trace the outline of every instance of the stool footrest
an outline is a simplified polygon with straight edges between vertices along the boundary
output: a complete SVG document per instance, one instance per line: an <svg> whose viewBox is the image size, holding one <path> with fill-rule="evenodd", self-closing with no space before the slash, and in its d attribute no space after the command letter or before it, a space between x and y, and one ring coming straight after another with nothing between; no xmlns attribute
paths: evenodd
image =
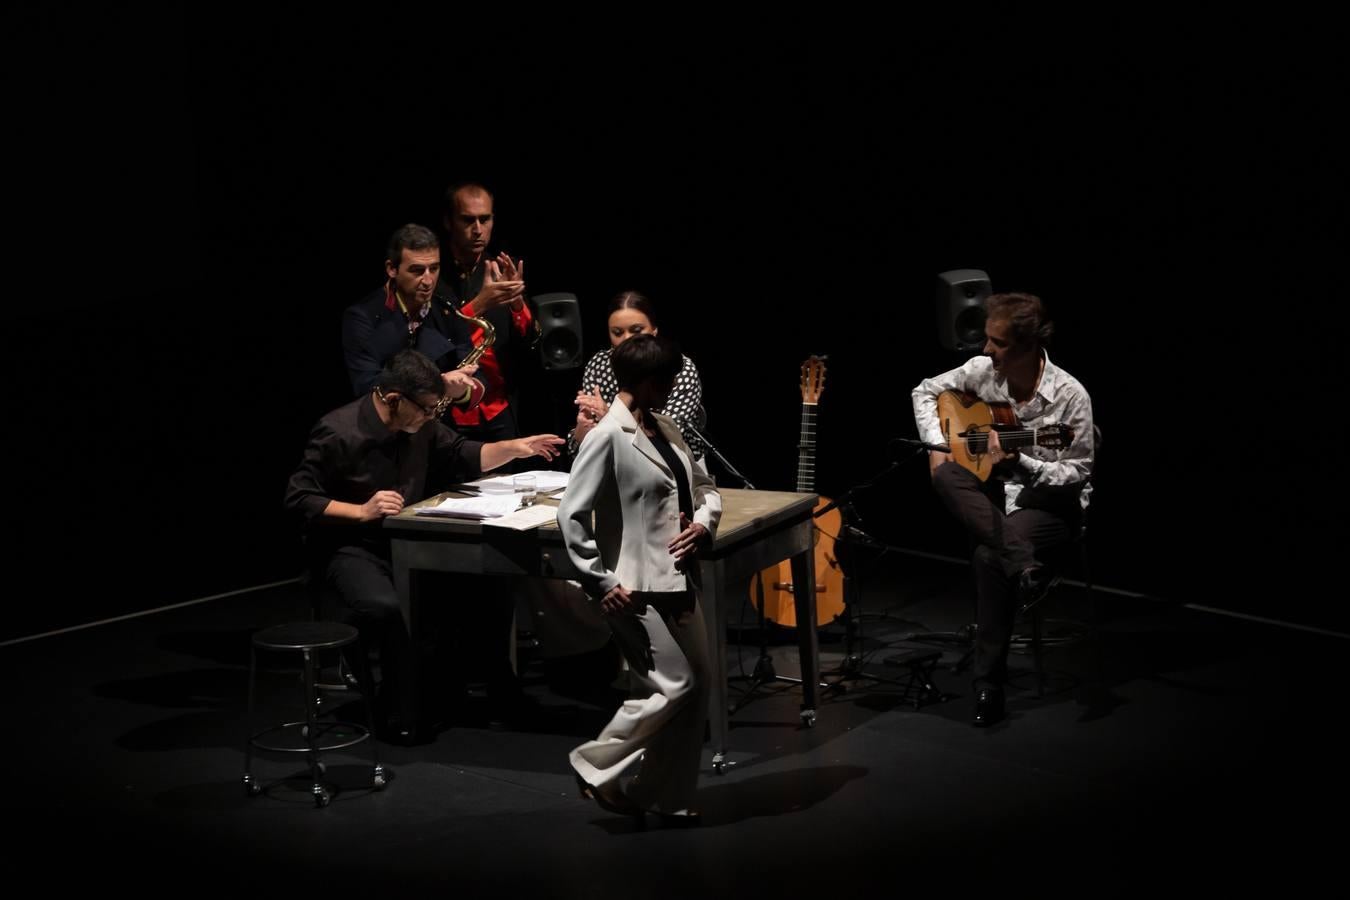
<svg viewBox="0 0 1350 900"><path fill-rule="evenodd" d="M369 739L370 735L368 727L352 723L317 723L312 737L306 738L303 733L309 723L303 722L288 722L265 729L249 737L249 744L258 749L281 753L297 753L326 752L348 748ZM260 740L268 735L285 733L288 729L297 731L297 746L284 746ZM348 739L323 743L325 735L339 727L355 733Z"/></svg>

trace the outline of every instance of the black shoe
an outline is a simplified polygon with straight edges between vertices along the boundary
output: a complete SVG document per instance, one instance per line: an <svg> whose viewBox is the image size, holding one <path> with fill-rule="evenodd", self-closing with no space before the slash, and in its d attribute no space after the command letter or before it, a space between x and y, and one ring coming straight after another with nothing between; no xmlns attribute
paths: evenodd
<svg viewBox="0 0 1350 900"><path fill-rule="evenodd" d="M1003 719L1005 715L1004 692L999 688L982 688L977 691L975 713L973 723L975 727L987 727Z"/></svg>
<svg viewBox="0 0 1350 900"><path fill-rule="evenodd" d="M1017 600L1021 611L1025 612L1043 599L1047 592L1053 579L1052 574L1044 566L1034 565L1023 570L1019 575L1017 589Z"/></svg>

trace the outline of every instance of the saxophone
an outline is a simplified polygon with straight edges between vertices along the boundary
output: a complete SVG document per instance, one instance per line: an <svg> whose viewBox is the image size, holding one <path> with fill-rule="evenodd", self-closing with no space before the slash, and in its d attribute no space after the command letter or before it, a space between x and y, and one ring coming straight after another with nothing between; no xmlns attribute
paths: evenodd
<svg viewBox="0 0 1350 900"><path fill-rule="evenodd" d="M484 318L468 315L461 308L454 308L455 314L461 318L477 324L483 331L483 340L471 350L456 368L460 369L477 364L482 355L492 346L495 340L495 327Z"/></svg>
<svg viewBox="0 0 1350 900"><path fill-rule="evenodd" d="M477 364L482 356L495 342L495 327L484 318L468 315L446 298L442 298L445 308L459 317L476 324L482 329L483 335L481 342L476 345L456 367L456 371ZM458 406L462 406L466 411L476 408L480 403L486 392L486 388L482 381L476 378L471 378L473 384L467 393L451 402Z"/></svg>

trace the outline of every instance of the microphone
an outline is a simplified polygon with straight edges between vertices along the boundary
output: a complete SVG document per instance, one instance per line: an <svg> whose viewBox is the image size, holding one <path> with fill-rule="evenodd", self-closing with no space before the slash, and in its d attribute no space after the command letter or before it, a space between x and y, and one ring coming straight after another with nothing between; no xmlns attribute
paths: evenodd
<svg viewBox="0 0 1350 900"><path fill-rule="evenodd" d="M890 442L892 446L899 445L906 447L948 454L952 452L951 447L946 444L934 444L915 439L899 438L894 438Z"/></svg>

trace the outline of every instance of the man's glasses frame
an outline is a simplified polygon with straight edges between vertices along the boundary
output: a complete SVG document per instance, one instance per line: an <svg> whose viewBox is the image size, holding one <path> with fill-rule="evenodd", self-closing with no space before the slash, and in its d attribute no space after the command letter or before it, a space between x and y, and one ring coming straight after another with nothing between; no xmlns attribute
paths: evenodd
<svg viewBox="0 0 1350 900"><path fill-rule="evenodd" d="M396 399L406 400L429 418L439 418L449 406L451 402L449 398L443 398L432 407L425 406L408 395L397 393ZM390 398L386 396L382 390L377 387L376 394L385 403L390 403Z"/></svg>

